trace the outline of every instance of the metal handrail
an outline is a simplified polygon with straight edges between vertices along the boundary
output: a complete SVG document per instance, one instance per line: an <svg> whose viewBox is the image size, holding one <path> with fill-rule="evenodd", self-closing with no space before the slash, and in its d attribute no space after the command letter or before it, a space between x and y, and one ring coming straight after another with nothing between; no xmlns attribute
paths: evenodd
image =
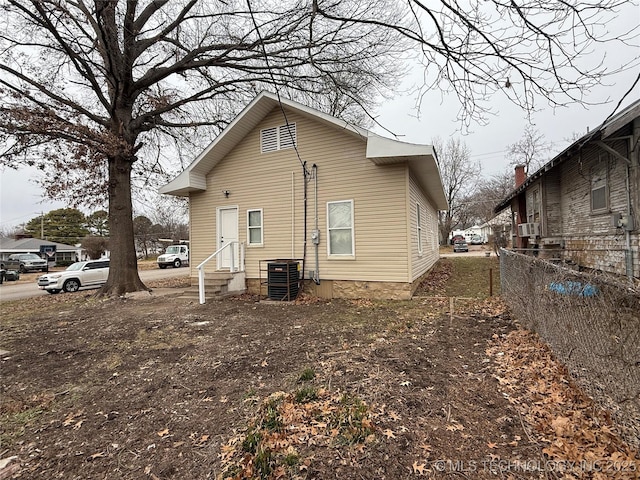
<svg viewBox="0 0 640 480"><path fill-rule="evenodd" d="M205 301L204 272L204 265L214 258L224 250L230 247L230 272L244 271L244 242L233 241L226 244L208 257L196 267L198 269L199 303L204 305ZM240 256L238 268L236 269L234 262L235 262L234 244L239 246L239 252Z"/></svg>

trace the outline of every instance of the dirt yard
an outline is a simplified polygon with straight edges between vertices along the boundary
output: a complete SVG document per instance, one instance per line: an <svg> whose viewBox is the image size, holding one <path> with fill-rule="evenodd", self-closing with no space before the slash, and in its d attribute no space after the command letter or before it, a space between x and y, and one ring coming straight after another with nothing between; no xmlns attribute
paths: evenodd
<svg viewBox="0 0 640 480"><path fill-rule="evenodd" d="M248 295L200 305L167 296L130 299L99 299L81 292L2 304L0 421L0 479L264 479L551 478L639 478L638 454L618 439L615 426L583 396L535 336L517 329L502 303L497 298L457 299L444 295L461 282L455 262L443 260L412 302L322 301L307 297L294 304L268 303Z"/></svg>

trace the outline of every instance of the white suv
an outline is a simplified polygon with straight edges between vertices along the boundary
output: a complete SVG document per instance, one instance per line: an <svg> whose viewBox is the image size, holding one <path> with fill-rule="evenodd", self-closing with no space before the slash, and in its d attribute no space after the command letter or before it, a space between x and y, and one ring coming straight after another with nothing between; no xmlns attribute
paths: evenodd
<svg viewBox="0 0 640 480"><path fill-rule="evenodd" d="M66 292L73 292L77 291L82 287L87 287L91 286L96 287L104 284L107 280L109 272L109 259L93 260L73 263L65 271L46 274L39 277L37 282L40 289L46 290L50 293L55 294L63 290Z"/></svg>

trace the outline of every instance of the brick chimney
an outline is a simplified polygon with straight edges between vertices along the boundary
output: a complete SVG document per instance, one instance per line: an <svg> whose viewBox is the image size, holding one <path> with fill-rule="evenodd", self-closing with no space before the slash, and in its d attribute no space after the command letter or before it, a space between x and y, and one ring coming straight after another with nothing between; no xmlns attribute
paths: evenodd
<svg viewBox="0 0 640 480"><path fill-rule="evenodd" d="M515 188L516 188L523 184L525 181L527 177L525 171L525 165L520 164L515 166Z"/></svg>

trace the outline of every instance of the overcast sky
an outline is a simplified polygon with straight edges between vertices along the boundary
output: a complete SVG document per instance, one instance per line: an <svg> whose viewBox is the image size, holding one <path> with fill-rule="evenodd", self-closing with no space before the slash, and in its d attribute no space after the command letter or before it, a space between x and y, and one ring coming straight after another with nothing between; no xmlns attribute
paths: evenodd
<svg viewBox="0 0 640 480"><path fill-rule="evenodd" d="M442 97L441 92L434 92L423 99L420 119L416 117L415 98L408 95L400 95L378 108L378 122L397 135L399 140L414 143L430 144L435 136L446 140L450 137L460 137L470 149L472 159L479 161L485 178L508 169L509 160L505 157L507 147L520 139L527 124L526 114L497 94L493 99L497 115L489 119L489 124L485 126L472 125L468 134L462 136L461 125L455 121L459 106L454 96ZM584 134L589 129L595 128L610 115L621 97L629 89L639 72L638 67L608 79L606 86L600 86L589 93L587 101L601 105L586 107L577 105L555 110L547 108L533 115L533 123L553 148L550 154L558 153L568 146L574 133ZM33 182L41 174L35 169L22 168L18 171L7 169L0 170L0 230L26 222L43 212L66 207L62 203L43 199L41 190ZM618 17L619 24L610 27L623 29L637 27L640 23L640 10L629 2L627 10ZM607 53L607 60L613 66L618 66L621 58L640 54L638 47L630 47L624 52L618 47ZM621 109L640 98L640 85L638 85L622 104ZM417 69L413 78L408 78L400 90L408 90L415 81L421 77ZM389 136L383 129L374 126L373 131L382 135ZM545 105L540 101L539 109Z"/></svg>
<svg viewBox="0 0 640 480"><path fill-rule="evenodd" d="M462 125L456 121L458 106L454 98L440 99L442 94L435 92L423 100L421 118L415 117L415 99L405 96L389 102L380 108L378 121L398 136L398 140L414 143L431 143L434 137L439 137L446 141L450 137L458 137L469 147L472 159L480 162L483 176L488 177L502 172L509 167L510 160L506 157L508 146L520 140L529 122L525 113L507 100L495 97L495 105L500 113L490 118L487 126L471 125L469 133L463 133ZM633 83L639 71L627 71L610 80L610 86L596 88L589 96L589 102L602 104L591 106L571 105L565 108L546 108L533 114L531 121L536 129L544 136L544 141L552 148L546 156L550 159L571 144L574 133L582 135L599 126L614 110L618 102ZM616 111L621 111L627 106L640 98L640 85L638 85ZM383 128L373 127L374 132L385 135Z"/></svg>

